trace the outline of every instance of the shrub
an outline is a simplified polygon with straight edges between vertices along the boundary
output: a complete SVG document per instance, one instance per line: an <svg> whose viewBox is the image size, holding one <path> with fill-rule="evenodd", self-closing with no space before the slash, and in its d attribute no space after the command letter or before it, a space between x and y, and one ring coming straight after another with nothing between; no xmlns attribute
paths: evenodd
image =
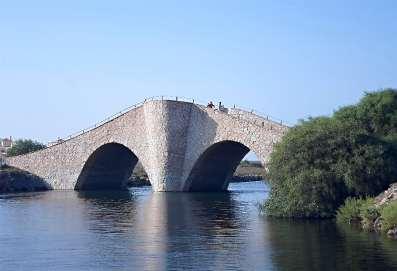
<svg viewBox="0 0 397 271"><path fill-rule="evenodd" d="M381 211L382 225L382 230L387 231L389 230L397 227L397 201L395 201L388 204L384 207L383 207Z"/></svg>
<svg viewBox="0 0 397 271"><path fill-rule="evenodd" d="M290 129L279 143L275 146L268 165L269 170L268 177L272 188L269 198L264 206L265 213L270 216L324 218L334 216L339 206L344 202L347 197L363 197L374 196L387 188L397 173L397 90L388 89L383 91L366 94L359 104L340 109L331 117L309 118ZM376 210L366 210L365 216L368 221L376 214Z"/></svg>
<svg viewBox="0 0 397 271"><path fill-rule="evenodd" d="M362 204L360 208L360 214L361 222L363 229L369 230L373 230L374 228L374 224L376 220L380 215L380 211L379 210L375 205L374 199L372 198L367 198Z"/></svg>
<svg viewBox="0 0 397 271"><path fill-rule="evenodd" d="M337 221L343 223L351 224L353 223L357 223L361 221L362 206L365 204L365 200L361 199L351 198L347 198L343 206L340 207L337 212Z"/></svg>
<svg viewBox="0 0 397 271"><path fill-rule="evenodd" d="M363 228L367 230L373 230L375 221L380 215L379 209L375 206L373 198L361 199L363 198L347 198L344 204L338 209L337 214L337 222L342 223L349 224L353 224L360 223Z"/></svg>

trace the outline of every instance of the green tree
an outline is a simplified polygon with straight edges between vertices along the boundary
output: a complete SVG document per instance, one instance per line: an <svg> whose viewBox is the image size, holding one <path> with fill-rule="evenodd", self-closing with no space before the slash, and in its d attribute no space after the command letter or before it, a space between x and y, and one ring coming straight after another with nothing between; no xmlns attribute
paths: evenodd
<svg viewBox="0 0 397 271"><path fill-rule="evenodd" d="M331 117L310 118L300 123L288 131L281 142L275 146L269 164L269 177L272 190L269 198L265 204L264 209L268 215L283 217L303 217L322 218L334 216L337 208L350 196L373 196L385 189L397 176L397 150L396 146L397 124L397 91L389 89L380 92L366 93L358 105L346 107L339 110Z"/></svg>
<svg viewBox="0 0 397 271"><path fill-rule="evenodd" d="M36 151L42 149L46 147L44 144L39 143L39 142L28 139L20 139L15 141L12 147L7 151L7 155L10 156L15 156L24 154Z"/></svg>

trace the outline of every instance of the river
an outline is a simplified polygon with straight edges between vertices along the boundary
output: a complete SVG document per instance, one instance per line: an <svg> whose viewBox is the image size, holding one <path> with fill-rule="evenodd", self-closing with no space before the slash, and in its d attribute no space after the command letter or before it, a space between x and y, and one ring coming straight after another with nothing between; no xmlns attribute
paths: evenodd
<svg viewBox="0 0 397 271"><path fill-rule="evenodd" d="M92 192L56 191L0 195L0 271L17 270L323 270L397 270L397 242L375 234L371 234L347 227L339 227L332 221L297 221L268 219L260 215L256 205L267 197L268 189L263 182L233 183L229 186L230 193L152 193L150 187L134 188L127 192Z"/></svg>

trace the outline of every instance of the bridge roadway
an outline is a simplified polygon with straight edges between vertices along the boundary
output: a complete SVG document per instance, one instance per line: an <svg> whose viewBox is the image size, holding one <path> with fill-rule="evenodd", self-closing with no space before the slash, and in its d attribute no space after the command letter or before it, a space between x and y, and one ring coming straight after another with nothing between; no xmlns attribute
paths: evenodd
<svg viewBox="0 0 397 271"><path fill-rule="evenodd" d="M42 178L50 189L74 189L79 190L122 189L139 159L148 175L154 191L221 191L227 189L227 181L242 159L251 149L265 166L268 161L274 144L280 140L289 127L240 109L230 108L219 110L188 102L165 100L148 101L97 127L58 144L39 151L6 159L7 164L30 172Z"/></svg>

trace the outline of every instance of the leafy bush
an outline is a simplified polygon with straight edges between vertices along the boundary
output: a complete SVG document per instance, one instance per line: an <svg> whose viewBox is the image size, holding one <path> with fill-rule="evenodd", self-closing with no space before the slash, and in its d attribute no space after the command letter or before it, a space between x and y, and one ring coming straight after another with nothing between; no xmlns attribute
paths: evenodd
<svg viewBox="0 0 397 271"><path fill-rule="evenodd" d="M381 211L382 225L382 229L385 231L387 231L396 227L397 227L397 201L395 201L388 204L384 207L383 207Z"/></svg>
<svg viewBox="0 0 397 271"><path fill-rule="evenodd" d="M15 141L12 147L8 150L7 155L10 156L15 156L24 154L39 150L45 148L46 146L36 141L35 141L28 139L20 139Z"/></svg>
<svg viewBox="0 0 397 271"><path fill-rule="evenodd" d="M346 107L339 110L331 117L310 118L291 128L279 143L275 147L268 166L269 170L269 180L272 188L269 199L265 202L264 210L267 215L281 217L299 217L322 218L334 216L338 207L344 202L347 197L364 197L373 196L384 190L397 174L397 90L390 89L378 92L367 93L358 105ZM368 219L374 210L368 211Z"/></svg>

